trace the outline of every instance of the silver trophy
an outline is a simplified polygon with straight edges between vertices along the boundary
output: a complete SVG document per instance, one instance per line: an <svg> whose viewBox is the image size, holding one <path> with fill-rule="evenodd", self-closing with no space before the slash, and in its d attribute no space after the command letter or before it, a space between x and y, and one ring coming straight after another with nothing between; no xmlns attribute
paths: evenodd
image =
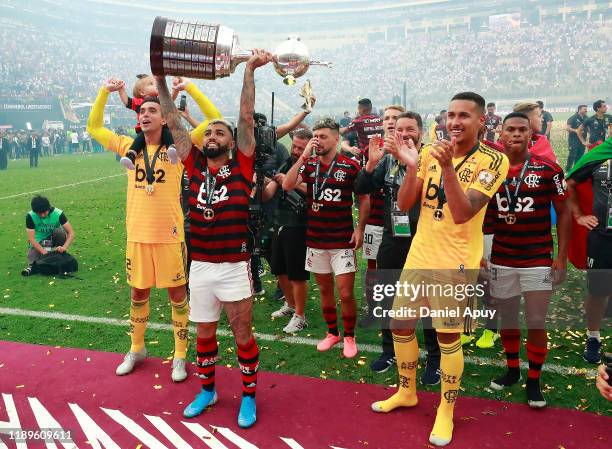
<svg viewBox="0 0 612 449"><path fill-rule="evenodd" d="M231 28L218 24L180 21L157 16L153 24L150 43L150 59L152 74L162 76L181 76L210 80L226 77L235 71L237 65L248 60L253 53L240 47L237 34ZM276 72L283 77L285 84L291 85L295 83L295 79L305 74L311 65L318 65L331 67L331 63L309 59L308 47L296 36L290 36L287 40L280 44L275 51L275 59L274 64Z"/></svg>

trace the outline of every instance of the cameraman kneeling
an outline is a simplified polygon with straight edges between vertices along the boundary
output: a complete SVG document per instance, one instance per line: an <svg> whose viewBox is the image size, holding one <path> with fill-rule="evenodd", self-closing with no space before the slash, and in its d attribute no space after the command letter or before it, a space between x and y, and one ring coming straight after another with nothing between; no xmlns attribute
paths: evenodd
<svg viewBox="0 0 612 449"><path fill-rule="evenodd" d="M47 198L37 195L32 199L31 204L32 210L26 215L26 230L30 244L27 257L28 265L20 272L24 276L30 276L32 269L32 265L43 256L47 254L51 251L56 251L61 253L66 252L74 238L74 231L66 216L62 210L51 206Z"/></svg>
<svg viewBox="0 0 612 449"><path fill-rule="evenodd" d="M272 313L271 317L278 318L291 316L291 320L282 330L287 333L296 333L307 326L305 315L305 305L308 288L309 272L305 270L306 248L306 184L304 183L291 192L284 192L281 187L286 173L301 156L306 146L312 137L312 132L307 129L297 129L292 136L291 154L281 166L278 173L268 182L263 193L263 200L268 201L278 194L279 200L274 216L274 229L270 262L272 273L278 277L279 283L285 297L285 303L280 309Z"/></svg>

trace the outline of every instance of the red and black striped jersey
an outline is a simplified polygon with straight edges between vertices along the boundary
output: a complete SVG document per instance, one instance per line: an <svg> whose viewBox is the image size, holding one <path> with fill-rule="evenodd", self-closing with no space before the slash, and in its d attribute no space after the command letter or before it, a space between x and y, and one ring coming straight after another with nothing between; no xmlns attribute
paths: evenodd
<svg viewBox="0 0 612 449"><path fill-rule="evenodd" d="M193 260L214 263L246 261L250 259L250 234L248 229L249 207L249 199L253 184L254 158L248 158L240 151L235 151L231 160L224 166L210 171L216 181L209 205L205 177L207 160L203 153L194 146L184 163L190 180L189 202L191 251ZM205 209L211 208L215 216L209 219L205 218Z"/></svg>
<svg viewBox="0 0 612 449"><path fill-rule="evenodd" d="M380 189L370 193L370 214L367 223L368 225L379 226L384 226L384 189Z"/></svg>
<svg viewBox="0 0 612 449"><path fill-rule="evenodd" d="M343 249L353 247L350 243L353 231L353 194L355 181L360 170L359 163L343 155L338 152L336 162L322 189L321 188L330 165L320 164L319 171L317 198L314 202L313 193L318 157L312 157L303 166L300 173L302 178L307 184L307 201L308 205L307 226L307 246L312 248L325 249ZM313 208L313 203L317 203L319 207Z"/></svg>
<svg viewBox="0 0 612 449"><path fill-rule="evenodd" d="M552 264L553 242L551 231L551 201L564 201L568 198L563 171L559 165L544 158L532 155L525 171L514 206L514 220L510 215L510 204L505 184L513 198L524 163L510 168L505 183L499 189L488 205L487 214L492 226L493 240L491 262L498 265L522 268L549 266Z"/></svg>
<svg viewBox="0 0 612 449"><path fill-rule="evenodd" d="M438 123L435 127L435 133L437 140L450 140L450 139L447 128L446 122L442 122L444 123Z"/></svg>
<svg viewBox="0 0 612 449"><path fill-rule="evenodd" d="M496 133L495 131L502 122L502 118L498 115L494 114L488 114L488 112L485 116L485 125L486 133L485 138L490 141L495 142L496 140Z"/></svg>
<svg viewBox="0 0 612 449"><path fill-rule="evenodd" d="M144 101L144 98L136 97L128 97L128 101L126 107L136 112L137 116L137 124L135 128L136 132L139 133L141 132L140 123L140 108Z"/></svg>
<svg viewBox="0 0 612 449"><path fill-rule="evenodd" d="M383 137L384 132L383 129L383 122L382 118L376 115L364 115L356 118L348 125L347 132L357 132L358 147L363 151L367 152L370 139L376 135Z"/></svg>

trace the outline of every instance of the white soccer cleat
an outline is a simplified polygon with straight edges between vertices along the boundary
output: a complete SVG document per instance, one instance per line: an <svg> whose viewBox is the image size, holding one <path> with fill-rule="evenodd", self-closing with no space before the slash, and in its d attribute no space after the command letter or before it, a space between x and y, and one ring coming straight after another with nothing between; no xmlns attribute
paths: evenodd
<svg viewBox="0 0 612 449"><path fill-rule="evenodd" d="M171 377L174 382L180 382L184 381L187 377L186 362L184 358L176 358L173 360Z"/></svg>
<svg viewBox="0 0 612 449"><path fill-rule="evenodd" d="M294 313L291 319L285 328L282 328L284 332L289 334L298 332L302 330L308 326L307 320L303 317L301 317Z"/></svg>
<svg viewBox="0 0 612 449"><path fill-rule="evenodd" d="M280 318L288 316L292 316L295 312L295 309L291 308L288 304L287 302L284 302L283 306L278 310L272 313L271 316L273 318Z"/></svg>
<svg viewBox="0 0 612 449"><path fill-rule="evenodd" d="M146 348L144 348L138 352L129 352L125 355L124 360L116 369L116 375L121 376L126 375L132 372L135 366L145 360L147 353Z"/></svg>

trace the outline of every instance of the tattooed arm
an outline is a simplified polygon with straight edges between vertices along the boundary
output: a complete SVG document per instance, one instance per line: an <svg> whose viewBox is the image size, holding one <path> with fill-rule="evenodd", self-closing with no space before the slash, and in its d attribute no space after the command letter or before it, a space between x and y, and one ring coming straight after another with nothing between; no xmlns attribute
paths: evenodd
<svg viewBox="0 0 612 449"><path fill-rule="evenodd" d="M238 148L246 157L252 157L254 153L256 144L254 134L254 118L253 118L255 103L255 95L254 72L257 68L269 63L273 58L271 54L263 50L255 49L245 68L243 84L240 103L240 112L238 124L237 137Z"/></svg>
<svg viewBox="0 0 612 449"><path fill-rule="evenodd" d="M164 76L155 76L163 116L172 135L179 158L183 161L187 158L191 150L192 146L191 136L182 123L181 116L172 99L165 80Z"/></svg>

